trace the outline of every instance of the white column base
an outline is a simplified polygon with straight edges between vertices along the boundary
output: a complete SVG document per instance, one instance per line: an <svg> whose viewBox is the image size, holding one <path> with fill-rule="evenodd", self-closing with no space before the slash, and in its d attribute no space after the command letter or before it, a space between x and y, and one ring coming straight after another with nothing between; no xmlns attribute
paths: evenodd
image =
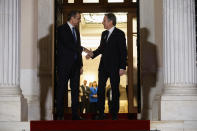
<svg viewBox="0 0 197 131"><path fill-rule="evenodd" d="M160 120L161 116L160 114L161 114L160 110L161 112L160 106L161 108L160 104L161 106L161 95L157 94L154 98L152 106L152 119L153 121L157 121Z"/></svg>
<svg viewBox="0 0 197 131"><path fill-rule="evenodd" d="M151 121L151 125L150 123L151 130L164 131L197 131L197 121Z"/></svg>
<svg viewBox="0 0 197 131"><path fill-rule="evenodd" d="M28 114L27 116L28 111L27 106L27 102L23 97L19 96L0 96L0 121L27 121L27 120Z"/></svg>
<svg viewBox="0 0 197 131"><path fill-rule="evenodd" d="M176 87L178 88L170 87L171 88L166 87L164 90L164 94L161 97L161 120L193 120L191 121L197 120L197 115L196 111L197 107L197 89L194 87Z"/></svg>
<svg viewBox="0 0 197 131"><path fill-rule="evenodd" d="M157 131L184 131L184 121L151 121L150 125L150 129L154 131L154 130Z"/></svg>
<svg viewBox="0 0 197 131"><path fill-rule="evenodd" d="M0 122L0 131L30 131L30 122Z"/></svg>

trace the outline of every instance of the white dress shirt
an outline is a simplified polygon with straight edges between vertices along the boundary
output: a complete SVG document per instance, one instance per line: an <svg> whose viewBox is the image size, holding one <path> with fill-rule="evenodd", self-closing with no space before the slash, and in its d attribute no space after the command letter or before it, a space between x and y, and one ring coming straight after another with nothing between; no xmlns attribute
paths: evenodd
<svg viewBox="0 0 197 131"><path fill-rule="evenodd" d="M115 27L114 25L113 27L108 30L109 32L107 39L108 40L113 31L114 31Z"/></svg>
<svg viewBox="0 0 197 131"><path fill-rule="evenodd" d="M72 33L73 31L73 26L75 28L68 20L67 23L69 26L71 30ZM77 40L76 29L75 32L74 32Z"/></svg>

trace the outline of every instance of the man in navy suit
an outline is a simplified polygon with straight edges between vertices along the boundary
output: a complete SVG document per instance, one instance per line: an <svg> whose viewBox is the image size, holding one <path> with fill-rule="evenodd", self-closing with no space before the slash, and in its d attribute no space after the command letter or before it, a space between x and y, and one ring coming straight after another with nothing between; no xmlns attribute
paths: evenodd
<svg viewBox="0 0 197 131"><path fill-rule="evenodd" d="M126 45L125 33L119 29L115 27L116 25L116 16L112 13L107 13L109 14L105 14L102 24L103 24L105 29L106 29L102 34L101 38L100 45L94 52L93 50L93 55L89 54L85 57L88 59L91 58L93 59L99 55L102 54L99 67L99 72L98 76L99 80L98 87L98 103L99 115L99 119L103 119L104 115L105 96L105 92L106 82L109 77L110 81L112 90L112 119L114 120L118 119L119 105L119 98L120 94L119 92L120 76L121 76L126 73L127 50Z"/></svg>
<svg viewBox="0 0 197 131"><path fill-rule="evenodd" d="M69 79L70 81L71 94L72 106L72 119L75 120L79 120L81 119L79 115L78 116L79 93L79 89L80 75L83 72L82 51L88 52L89 51L85 48L81 46L80 38L80 34L78 29L75 27L78 27L81 20L80 12L76 11L71 11L68 15L68 21L57 29L58 33L57 54L57 75L56 106L56 111L57 119L62 120L64 115L64 96L65 90L67 93L68 83Z"/></svg>

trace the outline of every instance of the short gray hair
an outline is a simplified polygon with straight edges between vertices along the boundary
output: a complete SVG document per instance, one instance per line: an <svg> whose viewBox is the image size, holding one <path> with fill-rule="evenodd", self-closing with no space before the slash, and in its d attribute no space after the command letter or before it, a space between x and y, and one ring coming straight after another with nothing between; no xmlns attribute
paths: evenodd
<svg viewBox="0 0 197 131"><path fill-rule="evenodd" d="M107 20L112 21L112 23L115 27L116 25L116 16L112 13L108 13L104 15L109 19Z"/></svg>

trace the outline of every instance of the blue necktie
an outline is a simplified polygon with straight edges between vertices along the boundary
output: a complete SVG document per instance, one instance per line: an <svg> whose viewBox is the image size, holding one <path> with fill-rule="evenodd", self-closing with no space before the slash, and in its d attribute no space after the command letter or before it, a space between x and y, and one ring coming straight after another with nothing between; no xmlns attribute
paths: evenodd
<svg viewBox="0 0 197 131"><path fill-rule="evenodd" d="M75 29L76 28L72 27L72 32L75 42L76 43L77 43L77 39ZM75 53L74 58L76 61L77 57L77 53Z"/></svg>
<svg viewBox="0 0 197 131"><path fill-rule="evenodd" d="M73 26L72 31L73 35L75 40L76 43L77 41L76 32L74 27Z"/></svg>

